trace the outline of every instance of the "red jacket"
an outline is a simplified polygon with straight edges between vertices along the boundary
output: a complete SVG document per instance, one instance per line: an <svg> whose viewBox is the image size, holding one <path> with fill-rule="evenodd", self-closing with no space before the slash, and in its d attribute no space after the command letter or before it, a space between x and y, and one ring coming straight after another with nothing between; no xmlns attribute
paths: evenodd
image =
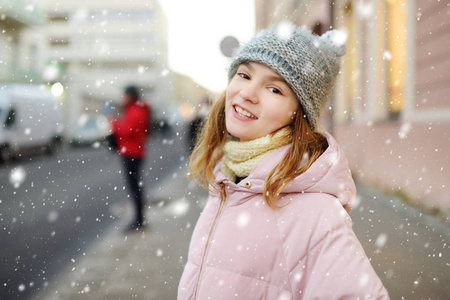
<svg viewBox="0 0 450 300"><path fill-rule="evenodd" d="M146 150L145 147L147 137L149 133L150 111L150 107L142 101L140 99L134 103L127 105L124 110L123 114L121 118L112 122L112 130L117 142L120 155L135 158L144 158Z"/></svg>

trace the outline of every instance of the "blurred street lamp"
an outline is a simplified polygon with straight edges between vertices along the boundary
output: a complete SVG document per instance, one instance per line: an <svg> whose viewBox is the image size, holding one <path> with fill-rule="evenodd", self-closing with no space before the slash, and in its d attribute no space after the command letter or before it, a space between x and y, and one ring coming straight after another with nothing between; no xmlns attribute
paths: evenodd
<svg viewBox="0 0 450 300"><path fill-rule="evenodd" d="M55 82L51 87L51 92L54 97L61 97L63 95L64 91L64 86L59 82Z"/></svg>

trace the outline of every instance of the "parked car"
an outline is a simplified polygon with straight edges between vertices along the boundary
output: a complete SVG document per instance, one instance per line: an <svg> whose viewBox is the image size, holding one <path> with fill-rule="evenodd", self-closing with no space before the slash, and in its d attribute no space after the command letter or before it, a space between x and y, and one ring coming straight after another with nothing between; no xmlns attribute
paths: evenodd
<svg viewBox="0 0 450 300"><path fill-rule="evenodd" d="M87 145L91 145L97 142L103 143L106 136L109 135L111 130L110 125L107 119L104 115L82 114L79 118L75 127L70 136L70 143L76 146Z"/></svg>
<svg viewBox="0 0 450 300"><path fill-rule="evenodd" d="M51 94L48 88L42 85L18 84L5 84L0 86L0 160L4 162L9 160L28 151L34 151L41 148L50 154L54 152L61 143L62 139L63 126L61 114L56 100Z"/></svg>

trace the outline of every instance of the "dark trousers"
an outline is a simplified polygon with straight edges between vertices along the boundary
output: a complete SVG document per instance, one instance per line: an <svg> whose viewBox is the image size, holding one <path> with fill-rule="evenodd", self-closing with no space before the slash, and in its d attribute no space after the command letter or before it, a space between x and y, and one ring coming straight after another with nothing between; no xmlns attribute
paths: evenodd
<svg viewBox="0 0 450 300"><path fill-rule="evenodd" d="M143 189L139 182L141 178L141 168L143 163L143 159L126 157L122 157L123 162L125 171L125 177L131 197L133 201L135 209L135 222L142 224L144 220L144 206Z"/></svg>

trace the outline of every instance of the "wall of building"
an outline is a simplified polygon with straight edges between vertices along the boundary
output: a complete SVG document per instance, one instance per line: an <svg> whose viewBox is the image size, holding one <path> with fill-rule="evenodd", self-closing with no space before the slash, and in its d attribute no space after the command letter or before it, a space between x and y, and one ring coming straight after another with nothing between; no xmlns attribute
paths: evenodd
<svg viewBox="0 0 450 300"><path fill-rule="evenodd" d="M55 0L46 0L44 6L49 21L43 30L47 39L45 60L58 66L59 73L48 81L60 81L66 86L65 101L69 131L81 113L100 113L103 103L110 101L117 104L121 102L121 97L125 86L132 84L141 88L144 97L150 99L155 106L162 106L173 96L170 94L167 65L167 22L158 1L139 0L126 2L115 0L108 1L72 0L63 1Z"/></svg>
<svg viewBox="0 0 450 300"><path fill-rule="evenodd" d="M0 52L0 82L9 82L41 83L41 73L42 61L39 60L39 50L41 41L37 27L45 21L43 12L40 7L30 0L0 0L0 43L1 47ZM33 30L36 34L30 37L29 33Z"/></svg>
<svg viewBox="0 0 450 300"><path fill-rule="evenodd" d="M270 25L279 24L285 22L295 24L299 26L305 26L318 33L324 32L330 25L330 10L329 1L325 0L306 0L302 1L294 0L279 1L275 0L255 0L256 29L258 30L272 26Z"/></svg>
<svg viewBox="0 0 450 300"><path fill-rule="evenodd" d="M337 27L355 35L349 38L348 45L349 51L343 61L343 67L335 97L334 126L333 131L348 155L351 168L358 179L378 186L389 191L399 191L411 201L430 211L444 215L449 215L450 201L450 118L448 96L450 85L450 43L449 19L450 5L441 1L405 1L396 8L389 6L395 2L383 1L336 1L334 12ZM404 7L405 21L395 10ZM399 27L404 37L394 34ZM395 18L390 18L389 13L393 14ZM396 60L400 57L405 61ZM347 11L351 7L350 15Z"/></svg>
<svg viewBox="0 0 450 300"><path fill-rule="evenodd" d="M415 37L416 37L415 46L416 67L415 78L416 96L413 103L415 113L422 114L429 112L442 120L450 121L450 102L448 101L450 93L450 42L450 21L449 17L450 13L450 4L445 1L427 1L416 6ZM435 119L431 116L430 120Z"/></svg>

